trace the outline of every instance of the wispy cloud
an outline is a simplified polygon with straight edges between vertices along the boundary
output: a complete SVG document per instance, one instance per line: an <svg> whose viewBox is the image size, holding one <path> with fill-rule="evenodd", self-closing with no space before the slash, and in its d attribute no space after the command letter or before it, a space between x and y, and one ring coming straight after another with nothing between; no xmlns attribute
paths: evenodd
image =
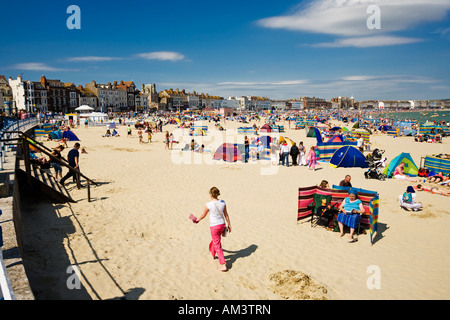
<svg viewBox="0 0 450 320"><path fill-rule="evenodd" d="M66 61L73 62L102 62L119 60L123 60L125 58L111 57L91 56L85 56L83 57L71 57L66 59Z"/></svg>
<svg viewBox="0 0 450 320"><path fill-rule="evenodd" d="M31 71L43 71L52 72L63 71L67 71L67 69L56 68L48 65L44 63L30 62L32 63L21 63L13 65L9 68L13 69Z"/></svg>
<svg viewBox="0 0 450 320"><path fill-rule="evenodd" d="M137 57L149 60L172 61L178 61L186 59L184 58L186 57L182 54L177 52L163 51L159 51L161 52L156 52L142 53L137 55Z"/></svg>
<svg viewBox="0 0 450 320"><path fill-rule="evenodd" d="M309 46L316 47L330 48L351 47L361 48L376 47L385 46L402 45L416 43L424 41L423 39L405 37L391 36L367 36L369 37L346 38L338 39L333 42L322 43L312 44Z"/></svg>
<svg viewBox="0 0 450 320"><path fill-rule="evenodd" d="M259 25L266 28L287 30L330 35L341 37L334 42L314 45L318 47L343 47L348 46L357 47L385 46L414 43L420 41L420 39L401 37L393 35L392 33L409 30L420 24L444 20L450 8L450 1L446 0L311 0L305 5L300 5L291 13L285 15L267 18L256 21ZM376 5L380 8L381 22L381 29L370 30L367 26L367 19L371 16L366 12L370 5Z"/></svg>
<svg viewBox="0 0 450 320"><path fill-rule="evenodd" d="M269 86L267 85L276 86L286 86L299 85L308 83L308 80L286 80L288 81L270 82L222 82L218 83L218 85L229 86Z"/></svg>
<svg viewBox="0 0 450 320"><path fill-rule="evenodd" d="M322 97L328 99L338 96L355 96L356 99L377 99L381 97L385 99L399 99L420 98L421 94L435 88L442 89L443 84L440 80L429 77L417 75L387 74L389 75L352 74L354 75L344 75L340 77L332 79L311 79L276 81L236 81L197 83L167 82L158 84L163 88L181 88L185 89L189 92L195 91L202 92L225 97L232 96L245 96L249 95L264 96L274 99L296 98L304 96L311 96ZM409 96L406 94L398 94L404 92L411 92L412 89L418 96Z"/></svg>

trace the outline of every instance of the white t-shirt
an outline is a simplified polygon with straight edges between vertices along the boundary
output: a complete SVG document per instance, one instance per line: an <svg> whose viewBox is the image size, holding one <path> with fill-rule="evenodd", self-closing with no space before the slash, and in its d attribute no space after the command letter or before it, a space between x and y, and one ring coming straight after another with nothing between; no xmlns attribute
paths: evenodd
<svg viewBox="0 0 450 320"><path fill-rule="evenodd" d="M285 144L287 145L282 145L280 148L281 153L288 153L290 152L290 148L289 145Z"/></svg>
<svg viewBox="0 0 450 320"><path fill-rule="evenodd" d="M213 226L225 224L225 220L222 217L223 212L225 205L226 205L224 200L220 200L218 201L214 200L207 203L206 206L209 210L210 220L210 224L211 228ZM221 210L220 211L219 213L217 209Z"/></svg>
<svg viewBox="0 0 450 320"><path fill-rule="evenodd" d="M364 143L364 142L363 138L359 138L358 140L357 138L357 147L362 147Z"/></svg>

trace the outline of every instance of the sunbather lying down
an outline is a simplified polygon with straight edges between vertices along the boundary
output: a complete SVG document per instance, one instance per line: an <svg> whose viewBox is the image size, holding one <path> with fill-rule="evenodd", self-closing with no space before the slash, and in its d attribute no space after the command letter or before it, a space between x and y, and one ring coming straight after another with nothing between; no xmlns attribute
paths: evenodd
<svg viewBox="0 0 450 320"><path fill-rule="evenodd" d="M442 190L435 186L431 187L427 186L424 186L420 184L419 184L413 188L416 190L421 191L425 191L437 194L446 195L450 195L450 191Z"/></svg>

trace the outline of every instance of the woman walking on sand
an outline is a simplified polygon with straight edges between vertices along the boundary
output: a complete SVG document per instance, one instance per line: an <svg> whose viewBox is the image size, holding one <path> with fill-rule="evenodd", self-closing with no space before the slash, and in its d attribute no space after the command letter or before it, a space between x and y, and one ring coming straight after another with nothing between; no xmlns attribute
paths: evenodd
<svg viewBox="0 0 450 320"><path fill-rule="evenodd" d="M210 191L210 195L211 201L207 203L203 213L194 223L197 223L204 219L209 212L210 216L210 228L211 232L212 240L209 246L209 250L214 259L216 255L216 253L219 260L220 267L217 269L220 271L227 271L227 268L225 260L221 243L221 237L226 227L226 224L228 224L228 232L231 232L232 228L231 229L230 219L227 210L226 204L224 200L219 200L218 197L220 195L220 191L216 187L212 187Z"/></svg>

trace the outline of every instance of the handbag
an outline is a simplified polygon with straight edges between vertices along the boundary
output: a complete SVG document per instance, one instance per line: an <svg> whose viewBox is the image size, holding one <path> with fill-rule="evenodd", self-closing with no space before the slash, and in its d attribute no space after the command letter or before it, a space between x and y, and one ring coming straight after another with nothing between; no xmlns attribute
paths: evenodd
<svg viewBox="0 0 450 320"><path fill-rule="evenodd" d="M229 228L227 227L225 227L224 231L222 233L222 237L226 237L227 236L229 232ZM214 204L215 206L218 211L221 215L226 225L226 220L223 214L219 209L215 203Z"/></svg>

